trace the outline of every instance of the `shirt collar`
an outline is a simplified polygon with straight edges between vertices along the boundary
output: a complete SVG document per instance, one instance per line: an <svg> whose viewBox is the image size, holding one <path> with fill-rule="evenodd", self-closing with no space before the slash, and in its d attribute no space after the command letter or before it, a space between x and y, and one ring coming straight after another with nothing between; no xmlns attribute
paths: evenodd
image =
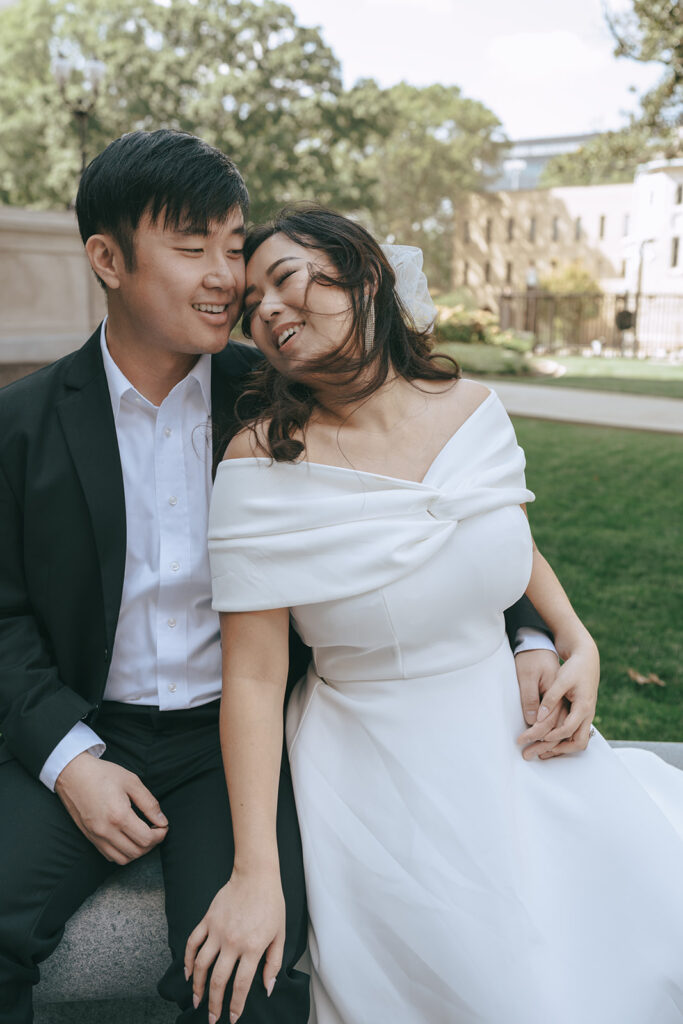
<svg viewBox="0 0 683 1024"><path fill-rule="evenodd" d="M105 372L115 421L117 420L120 409L121 399L129 392L139 395L137 390L126 377L113 359L109 351L106 340L106 330L107 316L101 325L100 343ZM207 413L211 414L211 356L205 353L201 355L184 380L191 378L197 381ZM146 402L145 396L139 396Z"/></svg>

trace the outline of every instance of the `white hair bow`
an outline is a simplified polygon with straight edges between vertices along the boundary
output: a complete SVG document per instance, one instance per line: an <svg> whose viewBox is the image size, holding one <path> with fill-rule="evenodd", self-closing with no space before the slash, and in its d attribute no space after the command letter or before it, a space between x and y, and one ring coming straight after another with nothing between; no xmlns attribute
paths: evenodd
<svg viewBox="0 0 683 1024"><path fill-rule="evenodd" d="M396 276L395 290L404 307L410 314L418 330L425 331L432 327L436 319L437 311L430 295L426 277L422 269L423 263L423 252L419 247L393 244L386 244L381 247Z"/></svg>

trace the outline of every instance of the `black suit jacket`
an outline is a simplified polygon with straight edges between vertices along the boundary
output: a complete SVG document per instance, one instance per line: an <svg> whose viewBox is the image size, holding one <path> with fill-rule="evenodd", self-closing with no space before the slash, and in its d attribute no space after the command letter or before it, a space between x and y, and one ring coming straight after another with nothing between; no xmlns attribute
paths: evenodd
<svg viewBox="0 0 683 1024"><path fill-rule="evenodd" d="M3 529L0 550L0 727L4 737L0 761L14 755L33 775L38 775L48 755L77 721L93 717L101 701L107 678L120 605L126 553L126 524L122 473L110 397L101 354L99 328L80 350L2 390L0 397L0 523ZM224 352L212 358L212 410L215 444L235 427L234 406L245 376L260 358L254 348L231 342Z"/></svg>
<svg viewBox="0 0 683 1024"><path fill-rule="evenodd" d="M0 391L0 643L0 762L14 756L36 777L50 753L76 722L95 717L105 689L120 606L126 553L126 524L122 473L110 397L101 354L99 328L80 350ZM256 350L232 341L222 353L212 357L212 415L216 448L235 428L234 406L247 374L261 360ZM511 636L520 624L546 628L525 599L506 614ZM300 672L305 656L300 648L292 649L294 677Z"/></svg>

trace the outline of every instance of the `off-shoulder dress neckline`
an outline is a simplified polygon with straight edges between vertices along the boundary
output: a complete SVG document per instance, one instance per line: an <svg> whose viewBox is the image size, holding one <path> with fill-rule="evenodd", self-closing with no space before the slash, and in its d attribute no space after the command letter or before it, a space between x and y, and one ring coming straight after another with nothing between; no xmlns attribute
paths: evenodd
<svg viewBox="0 0 683 1024"><path fill-rule="evenodd" d="M477 414L487 406L497 395L495 391L489 389L488 395L458 427L443 444L431 462L421 480L417 481L369 471L306 460L300 460L296 462L283 462L275 463L273 459L267 456L254 456L225 459L219 464L217 472L223 468L231 465L236 466L251 463L273 463L281 467L287 466L293 468L305 467L319 470L372 478L418 488L428 486L427 479L450 447L464 430L470 424L477 418Z"/></svg>

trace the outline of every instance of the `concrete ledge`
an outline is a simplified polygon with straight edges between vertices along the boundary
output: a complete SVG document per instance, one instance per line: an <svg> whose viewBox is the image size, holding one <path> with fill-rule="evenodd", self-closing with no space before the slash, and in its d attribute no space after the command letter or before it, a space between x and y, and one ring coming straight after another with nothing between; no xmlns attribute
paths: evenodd
<svg viewBox="0 0 683 1024"><path fill-rule="evenodd" d="M156 985L169 964L162 878L158 850L118 872L84 904L68 923L62 944L41 967L41 981L35 990L36 1024L99 1024L103 1021L115 1021L119 1024L167 1024L175 1019L177 1011L156 996ZM683 769L683 743L614 741L613 746L649 749L676 767Z"/></svg>
<svg viewBox="0 0 683 1024"><path fill-rule="evenodd" d="M115 873L80 909L68 922L63 939L55 953L41 965L41 981L35 990L34 1003L58 1003L116 998L157 998L156 984L169 965L166 921L164 911L164 893L159 852L155 851Z"/></svg>
<svg viewBox="0 0 683 1024"><path fill-rule="evenodd" d="M616 748L625 747L645 749L651 751L667 762L680 769L683 770L683 743L662 742L610 741L610 745Z"/></svg>

